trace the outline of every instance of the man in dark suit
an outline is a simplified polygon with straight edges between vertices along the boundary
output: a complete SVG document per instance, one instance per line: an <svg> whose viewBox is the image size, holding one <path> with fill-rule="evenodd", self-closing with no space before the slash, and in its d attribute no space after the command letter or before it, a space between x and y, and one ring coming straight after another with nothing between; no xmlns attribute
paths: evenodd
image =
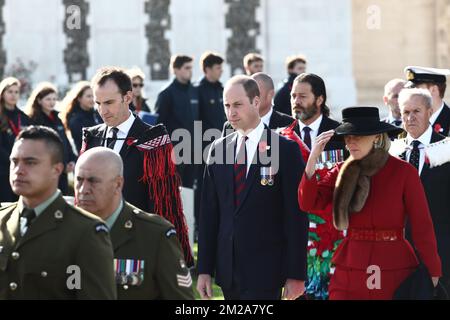
<svg viewBox="0 0 450 320"><path fill-rule="evenodd" d="M195 166L193 165L194 135L194 122L199 119L199 104L198 89L191 84L193 58L185 55L174 55L171 59L171 67L175 77L171 84L161 91L158 96L155 105L155 111L158 115L157 122L164 125L169 133L170 137L174 139L174 146L179 142L175 140L173 133L176 129L185 129L190 134L191 152L189 155L184 154L184 150L181 150L180 159L190 158L189 164L182 161L177 161L177 167L184 187L192 188L195 176Z"/></svg>
<svg viewBox="0 0 450 320"><path fill-rule="evenodd" d="M306 278L306 253L308 230L308 219L306 213L302 212L295 200L297 188L305 167L297 144L278 135L261 122L258 111L260 99L258 85L254 80L247 76L235 76L227 82L224 91L224 102L227 118L237 131L214 142L210 152L205 173L200 222L198 268L199 275L197 289L203 299L212 298L211 277L215 275L216 281L221 287L226 299L280 299L282 288L286 299L297 299L304 291L304 282Z"/></svg>
<svg viewBox="0 0 450 320"><path fill-rule="evenodd" d="M443 275L439 282L450 292L450 187L450 146L449 142L438 144L434 147L435 151L429 153L424 150L425 146L444 140L444 136L434 132L430 123L430 118L432 114L432 98L428 91L423 89L405 89L400 92L399 101L405 130L407 131L407 136L405 142L408 149L400 156L405 160L410 162L418 171L425 190L434 226L439 254L441 258ZM442 159L439 164L435 164L434 154L438 154L438 157Z"/></svg>
<svg viewBox="0 0 450 320"><path fill-rule="evenodd" d="M414 66L410 66L405 68L406 77L409 82L404 86L428 89L432 97L432 110L433 112L430 118L430 122L435 132L448 137L450 130L450 108L443 100L446 89L446 76L450 74L450 69L440 69Z"/></svg>
<svg viewBox="0 0 450 320"><path fill-rule="evenodd" d="M114 265L118 295L118 299L193 299L192 279L183 257L181 247L176 237L175 228L165 219L158 215L146 213L126 202L122 199L123 175L123 164L120 156L110 149L103 147L97 147L87 151L80 156L75 169L75 193L78 206L94 214L104 220L110 231L111 240L114 250Z"/></svg>
<svg viewBox="0 0 450 320"><path fill-rule="evenodd" d="M98 109L104 123L84 130L83 145L82 151L99 146L104 146L111 149L122 157L124 164L124 172L125 184L122 192L125 200L142 210L159 214L174 224L177 230L177 235L182 245L186 260L189 266L194 264L188 239L186 223L182 208L179 187L180 183L171 156L173 150L169 135L163 125L151 126L146 124L129 110L129 104L132 98L130 77L121 69L110 66L99 70L92 80L92 84Z"/></svg>
<svg viewBox="0 0 450 320"><path fill-rule="evenodd" d="M286 65L288 76L287 78L283 80L282 86L280 88L276 93L274 99L275 110L276 110L287 115L291 115L291 110L290 95L292 88L294 79L299 75L306 72L306 66L307 62L305 57L301 55L296 55L294 56L290 56L286 58Z"/></svg>
<svg viewBox="0 0 450 320"><path fill-rule="evenodd" d="M283 113L276 111L272 104L272 102L274 95L274 84L272 78L268 75L264 73L260 72L251 76L257 83L260 91L260 95L259 114L262 121L268 127L273 130L291 125L295 119ZM224 125L222 132L222 136L224 136L235 131L232 126L227 120Z"/></svg>
<svg viewBox="0 0 450 320"><path fill-rule="evenodd" d="M311 150L317 136L322 133L336 128L340 123L330 118L330 110L326 103L327 96L325 84L322 78L317 75L310 73L303 73L294 80L291 95L291 100L292 114L294 118L298 119L298 123L294 128L295 132ZM345 149L345 144L342 139L333 137L326 146L325 150Z"/></svg>

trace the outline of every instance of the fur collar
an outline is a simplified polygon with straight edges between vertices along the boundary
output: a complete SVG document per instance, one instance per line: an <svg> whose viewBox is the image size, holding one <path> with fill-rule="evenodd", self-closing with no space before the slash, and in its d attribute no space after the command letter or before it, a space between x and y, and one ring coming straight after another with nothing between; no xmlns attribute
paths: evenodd
<svg viewBox="0 0 450 320"><path fill-rule="evenodd" d="M389 156L388 152L381 149L373 149L366 157L360 160L355 160L351 157L345 161L340 170L337 178L334 192L333 209L333 222L336 229L340 230L344 230L348 228L349 220L349 214L361 211L365 204L369 194L371 177L377 173L386 163Z"/></svg>

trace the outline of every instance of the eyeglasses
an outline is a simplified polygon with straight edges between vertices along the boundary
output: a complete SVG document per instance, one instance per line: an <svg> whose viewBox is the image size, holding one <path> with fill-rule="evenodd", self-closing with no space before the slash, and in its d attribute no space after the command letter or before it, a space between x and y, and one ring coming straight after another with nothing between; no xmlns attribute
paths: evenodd
<svg viewBox="0 0 450 320"><path fill-rule="evenodd" d="M132 85L134 88L141 87L141 88L145 85L142 83L133 83Z"/></svg>

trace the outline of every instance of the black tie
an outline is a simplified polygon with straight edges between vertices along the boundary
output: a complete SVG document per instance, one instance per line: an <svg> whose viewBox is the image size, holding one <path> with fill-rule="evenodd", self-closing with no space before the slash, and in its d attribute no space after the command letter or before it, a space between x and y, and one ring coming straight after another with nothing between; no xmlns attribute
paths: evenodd
<svg viewBox="0 0 450 320"><path fill-rule="evenodd" d="M107 147L111 149L115 149L114 148L117 138L118 128L114 127L110 129L112 132L113 133L112 138L108 138L107 141Z"/></svg>
<svg viewBox="0 0 450 320"><path fill-rule="evenodd" d="M416 140L415 139L412 143L413 148L410 155L409 162L418 170L419 170L420 156L420 151L419 149L420 141Z"/></svg>
<svg viewBox="0 0 450 320"><path fill-rule="evenodd" d="M400 120L394 120L393 124L396 126L400 126L402 123L402 121Z"/></svg>
<svg viewBox="0 0 450 320"><path fill-rule="evenodd" d="M304 142L308 147L311 151L311 138L310 131L313 130L309 127L307 126L303 128L304 134L303 142L304 140Z"/></svg>
<svg viewBox="0 0 450 320"><path fill-rule="evenodd" d="M35 213L34 209L26 208L22 211L21 216L27 220L26 227L29 227L33 221L36 217L36 213Z"/></svg>

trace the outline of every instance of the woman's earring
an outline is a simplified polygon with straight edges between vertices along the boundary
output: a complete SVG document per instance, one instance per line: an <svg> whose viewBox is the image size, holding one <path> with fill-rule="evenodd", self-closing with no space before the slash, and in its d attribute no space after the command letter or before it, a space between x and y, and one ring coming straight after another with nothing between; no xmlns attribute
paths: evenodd
<svg viewBox="0 0 450 320"><path fill-rule="evenodd" d="M378 141L374 141L374 143L373 144L375 149L380 149L381 147L381 143L379 139Z"/></svg>

